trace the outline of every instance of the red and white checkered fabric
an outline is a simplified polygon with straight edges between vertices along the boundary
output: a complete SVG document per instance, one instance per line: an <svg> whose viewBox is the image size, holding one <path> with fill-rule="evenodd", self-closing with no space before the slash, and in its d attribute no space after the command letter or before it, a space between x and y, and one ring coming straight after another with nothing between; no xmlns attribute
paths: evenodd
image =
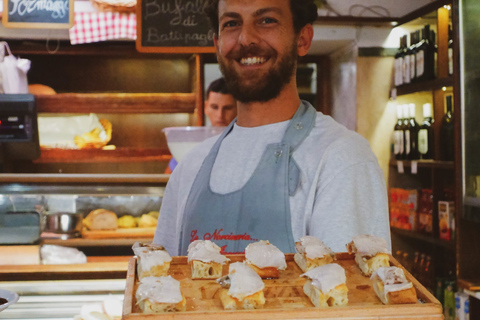
<svg viewBox="0 0 480 320"><path fill-rule="evenodd" d="M136 13L102 12L75 12L75 23L73 27L69 29L70 39L72 45L86 43L96 42L115 39L136 39Z"/></svg>

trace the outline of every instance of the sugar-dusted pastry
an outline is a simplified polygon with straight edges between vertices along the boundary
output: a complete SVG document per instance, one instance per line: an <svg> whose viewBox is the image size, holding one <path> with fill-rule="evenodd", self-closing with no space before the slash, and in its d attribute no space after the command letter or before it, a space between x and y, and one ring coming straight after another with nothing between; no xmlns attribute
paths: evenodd
<svg viewBox="0 0 480 320"><path fill-rule="evenodd" d="M263 279L279 278L279 270L285 270L287 266L284 253L268 241L261 240L261 241L249 244L245 250L245 256L247 264Z"/></svg>
<svg viewBox="0 0 480 320"><path fill-rule="evenodd" d="M387 249L387 244L384 239L370 235L360 235L353 237L353 241L347 244L348 253L355 253L355 260L365 276L371 276L374 271L381 267L389 267L389 252Z"/></svg>
<svg viewBox="0 0 480 320"><path fill-rule="evenodd" d="M220 292L220 299L223 305L224 309L228 310L247 309L256 309L263 308L265 301L263 290L265 286L261 278L253 269L242 262L237 262L229 265L229 273L227 276L217 279L217 280L223 288Z"/></svg>
<svg viewBox="0 0 480 320"><path fill-rule="evenodd" d="M166 277L146 277L141 280L136 292L136 301L143 313L149 313L147 314L181 311L186 311L186 300L180 290L180 282L169 276Z"/></svg>
<svg viewBox="0 0 480 320"><path fill-rule="evenodd" d="M215 279L221 277L223 266L229 259L220 253L221 249L219 246L209 240L195 240L188 246L188 262L191 268L192 279Z"/></svg>
<svg viewBox="0 0 480 320"><path fill-rule="evenodd" d="M382 302L384 304L396 304L417 303L417 298L416 291L412 283L407 280L402 269L394 266L392 267L381 267L376 270L371 277L373 281L373 287L375 292Z"/></svg>
<svg viewBox="0 0 480 320"><path fill-rule="evenodd" d="M137 271L138 279L151 276L158 277L167 275L172 259L168 252L162 246L151 243L144 243L136 242L132 247L134 253L137 257Z"/></svg>
<svg viewBox="0 0 480 320"><path fill-rule="evenodd" d="M332 250L327 246L319 239L315 237L311 236L302 236L295 244L297 252L294 256L294 260L304 273L309 270L319 266L327 264L333 262L334 258L334 254Z"/></svg>
<svg viewBox="0 0 480 320"><path fill-rule="evenodd" d="M344 306L348 304L348 289L346 285L346 279L345 270L339 265L335 263L332 263L313 268L300 276L308 278L308 279L304 286L304 291L305 293L316 307L321 307Z"/></svg>

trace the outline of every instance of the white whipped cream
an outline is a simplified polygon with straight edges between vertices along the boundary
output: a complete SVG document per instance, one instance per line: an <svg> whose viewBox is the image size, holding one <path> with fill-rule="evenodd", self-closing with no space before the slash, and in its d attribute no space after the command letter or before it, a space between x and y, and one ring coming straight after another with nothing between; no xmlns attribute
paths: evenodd
<svg viewBox="0 0 480 320"><path fill-rule="evenodd" d="M372 274L371 279L373 280L377 275L381 279L384 285L384 293L386 298L388 293L391 292L404 290L413 287L413 284L407 280L404 274L403 269L394 266L392 267L380 267Z"/></svg>
<svg viewBox="0 0 480 320"><path fill-rule="evenodd" d="M315 237L306 235L300 238L296 245L296 250L301 254L305 254L307 258L313 259L318 258L322 258L325 256L334 254L332 253L334 252L319 239Z"/></svg>
<svg viewBox="0 0 480 320"><path fill-rule="evenodd" d="M332 264L328 264L314 268L301 275L308 278L312 280L312 285L317 288L324 293L326 293L333 289L337 286L345 283L346 279L345 270L339 265L335 263L330 263Z"/></svg>
<svg viewBox="0 0 480 320"><path fill-rule="evenodd" d="M136 292L136 296L137 302L148 299L152 302L159 303L180 303L183 299L180 289L180 282L169 276L166 277L146 277L141 280Z"/></svg>
<svg viewBox="0 0 480 320"><path fill-rule="evenodd" d="M139 259L139 263L141 263L142 269L143 270L149 270L153 267L156 266L160 266L167 262L171 262L173 260L172 259L168 252L163 250L159 250L157 251L152 251L140 252L136 255Z"/></svg>
<svg viewBox="0 0 480 320"><path fill-rule="evenodd" d="M223 264L230 260L220 253L221 249L218 245L209 240L194 240L188 247L188 262L194 260L198 260L207 263L213 262Z"/></svg>
<svg viewBox="0 0 480 320"><path fill-rule="evenodd" d="M261 240L261 241L249 244L245 250L245 257L248 262L260 268L274 267L280 270L285 270L287 266L285 259L285 254L275 246L267 241Z"/></svg>
<svg viewBox="0 0 480 320"><path fill-rule="evenodd" d="M229 295L240 300L242 300L246 297L254 294L264 289L265 286L260 276L251 268L242 262L237 262L229 265L229 277L231 282L229 291L228 292Z"/></svg>
<svg viewBox="0 0 480 320"><path fill-rule="evenodd" d="M353 241L356 248L356 253L362 256L374 256L378 253L390 253L387 249L387 245L386 241L382 238L370 235L360 235L353 237Z"/></svg>

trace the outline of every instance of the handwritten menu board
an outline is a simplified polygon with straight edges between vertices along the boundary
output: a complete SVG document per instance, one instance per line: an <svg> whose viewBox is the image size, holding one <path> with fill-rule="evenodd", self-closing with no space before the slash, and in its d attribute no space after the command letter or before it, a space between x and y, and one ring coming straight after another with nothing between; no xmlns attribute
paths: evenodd
<svg viewBox="0 0 480 320"><path fill-rule="evenodd" d="M3 15L2 20L5 27L10 28L39 28L54 29L69 28L73 26L74 22L74 12L73 8L74 4L74 0L3 0Z"/></svg>
<svg viewBox="0 0 480 320"><path fill-rule="evenodd" d="M204 53L215 52L213 45L213 31L210 26L205 10L206 0L137 0L137 35L136 46L138 51L143 52L178 53Z"/></svg>

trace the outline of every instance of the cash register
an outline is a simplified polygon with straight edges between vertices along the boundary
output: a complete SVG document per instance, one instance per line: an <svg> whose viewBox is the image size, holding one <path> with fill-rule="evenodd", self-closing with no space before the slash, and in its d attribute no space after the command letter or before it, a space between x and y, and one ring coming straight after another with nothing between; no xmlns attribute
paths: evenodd
<svg viewBox="0 0 480 320"><path fill-rule="evenodd" d="M36 108L34 96L29 94L0 94L0 174L6 171L5 168L14 161L23 160L32 160L37 159L40 155ZM34 210L14 209L8 207L9 195L0 195L0 238L0 244L10 244L33 243L39 239L40 233L40 220L39 213Z"/></svg>

